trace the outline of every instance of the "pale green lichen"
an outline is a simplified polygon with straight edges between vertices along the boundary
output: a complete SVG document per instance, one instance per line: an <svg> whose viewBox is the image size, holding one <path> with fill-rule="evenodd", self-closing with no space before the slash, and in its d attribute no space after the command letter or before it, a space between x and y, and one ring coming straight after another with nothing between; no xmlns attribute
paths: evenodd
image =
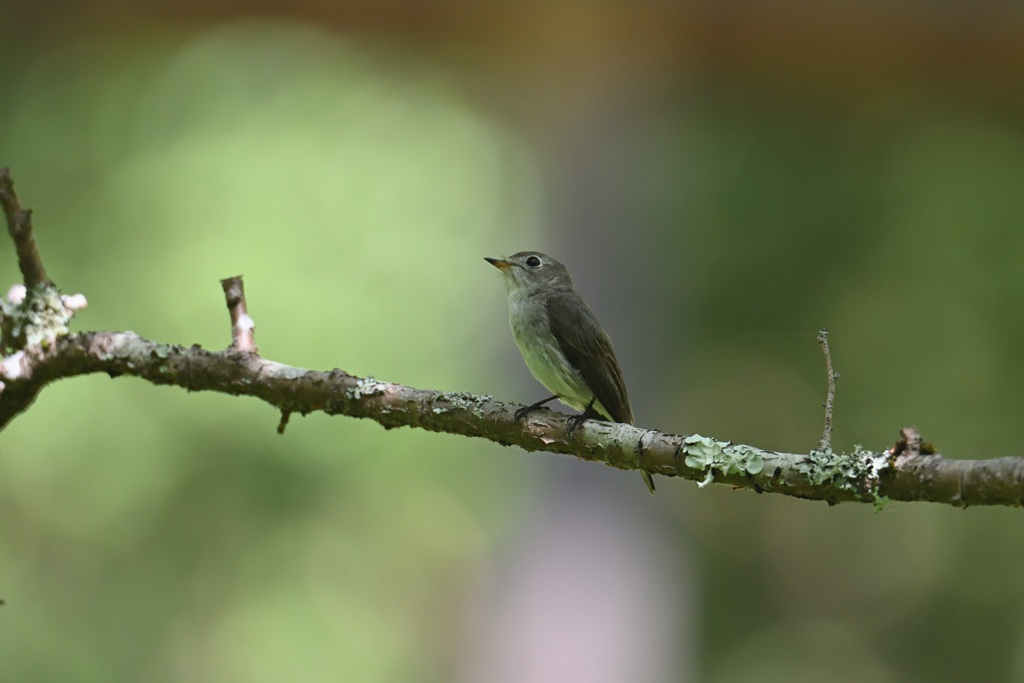
<svg viewBox="0 0 1024 683"><path fill-rule="evenodd" d="M354 387L346 387L346 395L353 400L358 400L364 396L369 396L382 394L384 390L384 385L378 382L372 377L367 377L358 381Z"/></svg>
<svg viewBox="0 0 1024 683"><path fill-rule="evenodd" d="M872 468L869 460L860 455L835 453L830 448L822 451L812 450L804 460L797 466L797 470L806 476L807 480L815 486L827 484L837 489L856 493L860 491L859 482L871 476Z"/></svg>
<svg viewBox="0 0 1024 683"><path fill-rule="evenodd" d="M823 451L814 450L797 466L797 470L806 476L809 482L816 486L828 485L834 489L852 494L858 500L863 499L866 494L870 496L876 512L881 510L890 499L879 493L879 472L888 466L885 455L865 449L861 445L856 445L852 454L834 453L830 448Z"/></svg>
<svg viewBox="0 0 1024 683"><path fill-rule="evenodd" d="M889 466L886 454L869 451L858 445L852 454L835 453L830 448L823 451L814 450L797 465L797 470L814 486L825 486L851 494L859 500L869 495L876 511L880 511L890 499L879 493L879 472ZM697 484L701 487L713 482L715 469L723 474L759 474L764 468L764 451L750 446L721 441L695 434L684 439L681 451L686 454L685 463L688 467L707 472L705 479Z"/></svg>
<svg viewBox="0 0 1024 683"><path fill-rule="evenodd" d="M704 480L698 483L699 488L713 482L715 468L726 475L748 473L753 475L761 472L765 464L761 450L745 445L737 445L694 434L684 438L682 451L686 453L685 464L693 469L708 470Z"/></svg>
<svg viewBox="0 0 1024 683"><path fill-rule="evenodd" d="M69 322L75 312L67 309L61 299L59 291L55 287L41 284L27 291L23 301L19 303L13 303L4 298L0 299L0 308L3 345L10 349L21 349L43 343L69 333Z"/></svg>
<svg viewBox="0 0 1024 683"><path fill-rule="evenodd" d="M483 417L482 405L493 398L491 395L483 396L479 396L465 392L441 392L434 397L433 401L444 401L448 403L448 406L434 406L432 409L434 413L439 414L453 410L464 410L471 411L473 415L479 418Z"/></svg>

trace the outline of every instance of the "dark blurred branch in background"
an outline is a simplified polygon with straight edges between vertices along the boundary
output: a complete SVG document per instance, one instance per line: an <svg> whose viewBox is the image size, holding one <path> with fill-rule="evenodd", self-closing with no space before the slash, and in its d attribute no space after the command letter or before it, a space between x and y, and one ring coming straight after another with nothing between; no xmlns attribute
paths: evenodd
<svg viewBox="0 0 1024 683"><path fill-rule="evenodd" d="M83 0L73 3L6 0L4 22L0 23L0 56L14 58L30 44L63 41L84 31L103 36L117 34L138 35L156 25L215 26L257 14L268 19L310 23L360 35L382 35L437 49L442 55L486 65L511 77L527 72L544 75L533 80L551 84L555 94L602 70L671 80L677 73L703 73L766 86L774 93L799 83L816 84L812 91L834 95L900 88L928 81L938 91L956 89L1020 106L1021 92L1005 86L1024 78L1024 12L1017 3L982 3L954 0L937 5L907 1L806 3L793 0L772 3L693 1L672 3L611 1L574 9L560 2L492 3L344 0L295 0L288 2L217 0L153 0L143 3L126 0ZM523 99L514 88L506 88L511 99Z"/></svg>
<svg viewBox="0 0 1024 683"><path fill-rule="evenodd" d="M154 383L180 386L190 391L210 391L261 398L281 411L280 433L290 414L315 412L372 419L388 429L403 426L487 439L504 445L565 454L627 470L642 467L653 473L829 502L860 501L882 506L887 500L942 502L960 507L975 505L1024 506L1024 458L1010 457L988 460L953 460L927 453L915 431L887 451L834 454L827 447L807 454L778 453L693 435L682 436L620 424L588 420L570 435L568 416L546 410L535 411L518 424L513 417L521 406L463 392L435 392L353 376L341 370L319 372L278 364L257 355L241 277L221 281L232 320L232 345L220 352L149 341L130 332L59 333L47 328L4 338L12 350L0 363L0 429L29 407L42 387L56 380L95 372L136 376ZM3 206L21 258L23 245L34 245L30 223L22 216L7 169L0 171ZM20 303L5 303L4 331L12 321L31 328L38 317L23 309L43 299L29 297ZM62 300L40 266L24 272L26 285L41 283L50 300ZM68 306L62 325L73 315L73 306Z"/></svg>

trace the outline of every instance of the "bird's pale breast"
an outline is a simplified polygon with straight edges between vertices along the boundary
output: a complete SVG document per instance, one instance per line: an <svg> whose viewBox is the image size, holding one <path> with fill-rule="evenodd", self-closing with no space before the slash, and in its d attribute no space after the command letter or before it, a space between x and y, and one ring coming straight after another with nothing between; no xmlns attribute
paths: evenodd
<svg viewBox="0 0 1024 683"><path fill-rule="evenodd" d="M510 324L514 339L534 377L547 389L560 397L560 401L577 410L584 410L594 396L580 374L568 361L550 330L544 301L539 297L524 297L510 296L509 301ZM608 413L598 401L593 407L603 414Z"/></svg>

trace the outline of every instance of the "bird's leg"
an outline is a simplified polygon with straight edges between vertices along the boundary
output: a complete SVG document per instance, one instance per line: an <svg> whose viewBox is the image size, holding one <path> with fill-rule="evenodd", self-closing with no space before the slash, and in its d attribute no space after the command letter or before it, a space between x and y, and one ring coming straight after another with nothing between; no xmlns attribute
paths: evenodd
<svg viewBox="0 0 1024 683"><path fill-rule="evenodd" d="M551 401L559 398L558 394L552 396L537 402L529 406L523 407L519 409L515 412L513 422L514 424L531 412L538 409Z"/></svg>
<svg viewBox="0 0 1024 683"><path fill-rule="evenodd" d="M568 434L571 436L580 425L587 420L592 419L604 420L603 416L592 408L597 398L595 395L590 401L584 411L580 414L569 418L569 425Z"/></svg>

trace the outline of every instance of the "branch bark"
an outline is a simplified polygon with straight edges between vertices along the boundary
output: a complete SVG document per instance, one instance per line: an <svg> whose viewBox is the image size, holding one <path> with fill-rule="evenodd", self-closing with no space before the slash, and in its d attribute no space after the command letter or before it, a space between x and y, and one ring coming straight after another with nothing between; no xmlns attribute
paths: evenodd
<svg viewBox="0 0 1024 683"><path fill-rule="evenodd" d="M821 329L818 338L818 343L822 346L826 361L826 369L828 377L828 387L826 401L824 405L825 416L823 434L818 447L818 451L828 451L831 447L831 435L833 427L833 411L836 381L840 377L838 373L834 372L828 343L828 333L827 329Z"/></svg>
<svg viewBox="0 0 1024 683"><path fill-rule="evenodd" d="M222 281L232 322L232 344L224 352L159 343L128 332L91 332L51 337L7 355L0 364L0 429L29 407L42 388L53 381L101 371L113 377L129 374L158 385L175 385L190 391L210 391L259 398L280 410L282 417L277 430L282 433L291 413L321 412L375 420L386 429L405 426L490 440L508 446L569 455L627 470L642 468L653 473L797 497L830 502L857 501L882 505L888 500L940 502L960 507L971 505L1024 506L1024 458L1008 457L986 460L954 460L906 447L906 440L886 451L837 454L827 450L802 454L780 453L693 435L685 436L620 424L589 420L570 433L570 417L543 408L516 422L515 413L522 406L468 393L430 391L351 375L339 369L321 372L283 365L258 356L240 276ZM5 211L14 193L8 181Z"/></svg>
<svg viewBox="0 0 1024 683"><path fill-rule="evenodd" d="M258 353L254 338L255 324L252 318L248 314L244 291L244 285L241 275L221 280L230 316L232 327L232 342L231 347L240 351Z"/></svg>
<svg viewBox="0 0 1024 683"><path fill-rule="evenodd" d="M38 285L53 285L46 273L39 255L31 225L31 209L27 210L22 208L14 191L13 182L9 168L0 168L0 202L7 221L9 232L14 242L19 261L19 267L22 273L26 288L31 289Z"/></svg>

